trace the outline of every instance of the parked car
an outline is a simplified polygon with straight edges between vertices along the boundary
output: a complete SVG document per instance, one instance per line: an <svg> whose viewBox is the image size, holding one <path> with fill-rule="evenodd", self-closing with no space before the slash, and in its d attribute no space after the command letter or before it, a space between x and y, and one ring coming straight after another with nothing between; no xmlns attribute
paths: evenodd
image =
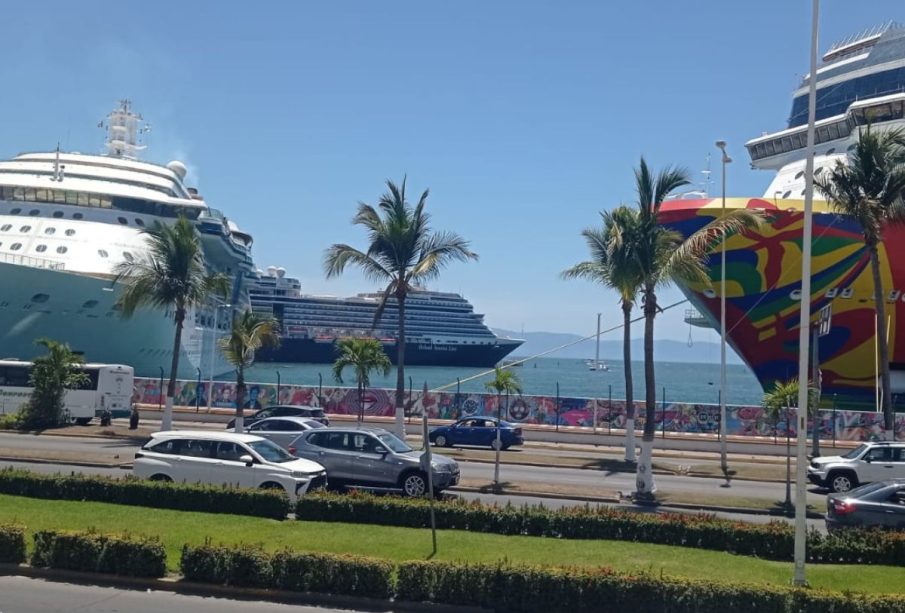
<svg viewBox="0 0 905 613"><path fill-rule="evenodd" d="M274 443L256 435L213 431L176 431L155 432L135 455L133 472L137 476L158 481L216 484L266 489L283 489L292 501L305 492L327 486L326 469L314 461L296 458Z"/></svg>
<svg viewBox="0 0 905 613"><path fill-rule="evenodd" d="M862 486L843 494L830 494L827 498L827 506L826 525L829 532L849 527L871 528L876 527L890 529L905 530L905 479L876 482Z"/></svg>
<svg viewBox="0 0 905 613"><path fill-rule="evenodd" d="M303 417L313 419L320 422L325 426L329 426L329 421L323 409L318 407L298 405L275 405L264 408L244 417L243 422L246 428L260 420L272 417ZM231 429L235 427L235 418L228 422L227 429Z"/></svg>
<svg viewBox="0 0 905 613"><path fill-rule="evenodd" d="M811 482L829 489L834 492L847 492L862 484L892 479L905 478L905 442L881 442L865 443L841 456L827 456L813 459L808 468L808 477Z"/></svg>
<svg viewBox="0 0 905 613"><path fill-rule="evenodd" d="M298 437L300 433L309 430L326 427L320 422L310 418L289 416L285 417L271 417L256 421L246 429L247 433L256 435L270 440L285 449Z"/></svg>
<svg viewBox="0 0 905 613"><path fill-rule="evenodd" d="M491 417L469 417L458 421L451 425L438 427L431 431L428 436L431 443L440 447L451 447L457 445L488 446L496 450L497 425L498 419ZM506 449L512 446L523 444L522 428L507 422L500 421L500 439L501 449Z"/></svg>
<svg viewBox="0 0 905 613"><path fill-rule="evenodd" d="M394 434L384 429L368 427L322 428L303 433L289 446L289 452L299 457L315 461L325 467L332 487L338 485L401 490L406 496L422 496L428 491L427 473L422 463L422 452L414 450ZM434 493L438 493L458 483L460 474L459 466L453 459L433 454L431 467Z"/></svg>

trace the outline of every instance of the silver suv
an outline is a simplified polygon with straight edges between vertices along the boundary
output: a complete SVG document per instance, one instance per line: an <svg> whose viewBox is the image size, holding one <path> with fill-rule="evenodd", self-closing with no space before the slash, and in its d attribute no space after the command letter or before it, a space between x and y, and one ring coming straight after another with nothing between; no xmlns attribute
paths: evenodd
<svg viewBox="0 0 905 613"><path fill-rule="evenodd" d="M862 445L841 456L827 456L813 459L808 468L808 479L817 485L826 487L835 492L846 492L862 484L893 479L905 478L905 442L869 442Z"/></svg>
<svg viewBox="0 0 905 613"><path fill-rule="evenodd" d="M422 465L422 453L414 450L394 434L384 429L367 427L355 428L331 427L304 432L288 446L289 452L298 457L315 461L326 468L330 485L352 485L375 488L400 489L406 496L423 496L428 489L426 467ZM460 474L459 466L453 459L434 454L432 458L432 474L434 493L439 492L458 483Z"/></svg>

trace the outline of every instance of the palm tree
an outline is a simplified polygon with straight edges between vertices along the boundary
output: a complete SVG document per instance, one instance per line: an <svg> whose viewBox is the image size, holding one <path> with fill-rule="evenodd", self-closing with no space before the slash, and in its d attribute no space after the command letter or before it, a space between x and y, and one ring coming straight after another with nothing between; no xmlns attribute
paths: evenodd
<svg viewBox="0 0 905 613"><path fill-rule="evenodd" d="M370 375L372 371L382 372L385 376L389 374L392 364L378 340L370 338L346 338L338 341L336 347L339 355L333 365L333 375L337 382L343 383L342 374L346 367L352 367L356 378L359 410L358 423L362 423L364 415L364 392L370 385Z"/></svg>
<svg viewBox="0 0 905 613"><path fill-rule="evenodd" d="M775 381L771 390L764 394L762 401L762 405L767 415L773 422L775 427L781 417L785 417L786 423L787 468L786 481L786 496L784 504L786 511L791 511L793 507L791 497L791 461L790 438L790 421L789 410L797 406L799 390L799 382L797 378L786 381ZM808 414L816 414L817 396L817 389L812 386L808 389L809 405ZM815 421L814 432L818 432Z"/></svg>
<svg viewBox="0 0 905 613"><path fill-rule="evenodd" d="M880 267L879 250L884 225L905 222L905 205L902 200L905 189L905 133L900 129L873 132L869 126L861 132L854 149L849 155L845 164L840 159L825 178L815 179L815 183L836 211L852 217L859 222L869 254L874 288L874 301L877 319L880 373L885 432L888 438L894 435L894 416L891 392L885 299Z"/></svg>
<svg viewBox="0 0 905 613"><path fill-rule="evenodd" d="M652 500L655 488L652 470L652 453L656 424L656 391L653 348L655 318L659 310L656 290L675 282L711 285L706 265L709 251L719 245L725 237L744 229L757 227L761 215L749 210L735 210L703 227L686 238L680 233L659 224L660 206L671 192L689 183L688 174L683 168L667 167L654 176L642 156L639 167L634 172L639 211L639 221L635 255L642 274L642 306L644 317L645 421L641 447L641 455L636 474L636 497L641 500Z"/></svg>
<svg viewBox="0 0 905 613"><path fill-rule="evenodd" d="M644 280L635 252L641 213L626 206L621 206L611 211L601 213L603 224L601 228L588 228L582 232L591 254L591 259L580 263L562 273L563 277L569 279L582 278L618 291L623 315L623 348L626 420L625 457L626 462L635 462L635 440L634 423L635 413L631 353L631 314L637 294Z"/></svg>
<svg viewBox="0 0 905 613"><path fill-rule="evenodd" d="M494 484L499 488L500 481L499 477L500 467L500 453L502 448L501 435L501 423L502 419L501 404L501 395L505 392L507 399L507 414L509 409L508 403L510 393L521 394L522 392L521 384L516 374L510 370L505 370L497 365L494 370L494 378L484 384L488 390L495 391L497 396L497 425L495 443L494 441L495 455Z"/></svg>
<svg viewBox="0 0 905 613"><path fill-rule="evenodd" d="M203 306L212 295L225 295L228 289L227 277L208 273L205 264L202 244L194 225L186 218L181 216L173 225L166 225L157 221L142 233L146 236L148 250L138 257L120 262L114 269L116 276L115 281L124 281L124 287L118 301L122 316L131 317L137 309L144 307L163 309L173 313L175 328L170 375L167 390L166 403L162 421L162 430L169 430L172 426L172 413L184 321L188 309Z"/></svg>
<svg viewBox="0 0 905 613"><path fill-rule="evenodd" d="M276 346L279 342L279 322L271 316L264 316L249 309L233 319L230 335L219 340L220 349L229 363L235 367L237 376L235 432L240 433L244 431L244 406L246 394L245 372L254 362L255 352L265 346Z"/></svg>
<svg viewBox="0 0 905 613"><path fill-rule="evenodd" d="M389 179L386 183L388 191L381 196L376 207L363 203L359 204L353 223L364 227L368 235L368 249L362 251L345 244L334 244L326 251L324 262L327 278L341 275L349 264L359 267L367 278L385 285L374 319L374 327L378 324L390 299L395 298L397 310L397 381L395 399L395 414L397 435L404 436L405 344L405 303L408 295L418 284L437 278L442 268L453 260L477 259L477 255L470 250L468 242L453 232L431 232L430 217L424 210L429 191L425 189L414 208L406 200L406 182L405 177L399 187Z"/></svg>
<svg viewBox="0 0 905 613"><path fill-rule="evenodd" d="M20 427L27 430L40 429L57 426L63 421L64 409L64 396L66 390L76 388L87 382L88 376L79 370L79 365L85 362L81 356L72 352L68 344L41 337L35 342L46 349L47 353L34 359L30 377L30 384L33 388L28 402L22 409L19 420Z"/></svg>

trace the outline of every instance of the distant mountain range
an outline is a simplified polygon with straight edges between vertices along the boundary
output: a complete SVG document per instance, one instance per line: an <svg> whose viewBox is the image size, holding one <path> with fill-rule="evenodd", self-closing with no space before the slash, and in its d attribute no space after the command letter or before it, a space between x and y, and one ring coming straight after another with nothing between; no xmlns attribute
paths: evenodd
<svg viewBox="0 0 905 613"><path fill-rule="evenodd" d="M709 342L695 342L690 346L684 342L672 340L656 340L654 344L654 353L656 361L703 363L719 363L720 355L719 343ZM583 337L575 334L547 332L519 332L501 329L494 329L495 334L522 339L527 341L514 352L513 357L528 357L577 341ZM593 359L595 352L595 341L591 339L567 347L549 355L549 357ZM622 359L622 341L605 340L600 342L600 357L609 361ZM643 339L632 339L632 357L636 362L643 359ZM729 346L727 352L727 363L736 364L744 363Z"/></svg>

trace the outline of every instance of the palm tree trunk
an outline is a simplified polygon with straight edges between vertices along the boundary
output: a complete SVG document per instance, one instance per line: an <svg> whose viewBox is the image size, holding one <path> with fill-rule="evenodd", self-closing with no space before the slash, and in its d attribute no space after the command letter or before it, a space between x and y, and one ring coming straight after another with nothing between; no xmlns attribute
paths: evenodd
<svg viewBox="0 0 905 613"><path fill-rule="evenodd" d="M405 375L404 371L405 349L405 293L397 290L396 294L398 314L397 362L397 379L395 403L395 424L396 434L404 440L405 434Z"/></svg>
<svg viewBox="0 0 905 613"><path fill-rule="evenodd" d="M235 433L242 433L244 430L244 406L246 394L246 387L244 375L244 366L240 364L237 368L236 412L235 429Z"/></svg>
<svg viewBox="0 0 905 613"><path fill-rule="evenodd" d="M645 422L641 446L641 456L637 466L636 479L636 498L643 500L652 500L656 489L652 471L652 449L654 444L656 412L656 391L654 361L654 320L657 313L657 306L655 288L652 283L646 283L644 290L644 303L643 307L645 319L644 338L644 359L646 396L645 401Z"/></svg>
<svg viewBox="0 0 905 613"><path fill-rule="evenodd" d="M884 426L886 438L891 441L894 437L894 431L895 425L892 404L889 363L889 354L887 338L887 324L885 312L885 296L883 291L877 244L870 244L869 247L872 272L874 284L874 299L878 322L877 326L878 336L880 376L881 380L881 403L884 419Z"/></svg>
<svg viewBox="0 0 905 613"><path fill-rule="evenodd" d="M636 462L634 421L635 415L635 410L633 394L633 379L631 355L631 320L632 302L623 298L622 307L624 319L623 330L623 349L625 392L626 429L625 438L625 462Z"/></svg>
<svg viewBox="0 0 905 613"><path fill-rule="evenodd" d="M161 430L167 431L172 429L173 413L173 408L178 370L181 341L185 316L185 309L182 307L177 307L175 313L174 322L176 327L172 355L170 377L168 383L164 411L162 418Z"/></svg>
<svg viewBox="0 0 905 613"><path fill-rule="evenodd" d="M358 379L358 403L359 407L358 416L358 423L360 426L363 422L364 409L363 402L364 393L363 386L361 379Z"/></svg>

